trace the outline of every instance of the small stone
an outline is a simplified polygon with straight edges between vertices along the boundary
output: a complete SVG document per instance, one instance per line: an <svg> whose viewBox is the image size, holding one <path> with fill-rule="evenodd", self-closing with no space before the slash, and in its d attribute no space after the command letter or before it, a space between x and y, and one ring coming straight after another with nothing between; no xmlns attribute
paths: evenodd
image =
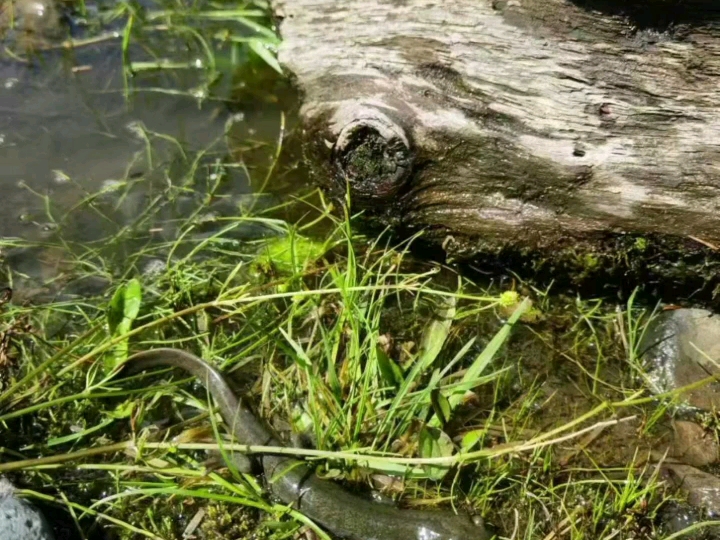
<svg viewBox="0 0 720 540"><path fill-rule="evenodd" d="M45 44L62 38L66 33L58 7L55 0L13 0L0 3L0 36L4 37L7 33L16 33L25 46L32 47Z"/></svg>
<svg viewBox="0 0 720 540"><path fill-rule="evenodd" d="M700 470L688 465L669 463L663 464L663 470L670 478L675 485L686 494L687 502L691 505L698 508L704 509L708 516L712 518L720 516L720 479L713 475Z"/></svg>
<svg viewBox="0 0 720 540"><path fill-rule="evenodd" d="M15 497L12 484L6 478L0 478L0 539L25 540L56 540L51 528L40 511L27 501Z"/></svg>
<svg viewBox="0 0 720 540"><path fill-rule="evenodd" d="M71 297L81 297L86 298L100 295L107 291L111 285L111 281L106 277L99 275L86 275L72 281L68 282L65 288L65 293Z"/></svg>
<svg viewBox="0 0 720 540"><path fill-rule="evenodd" d="M685 421L676 421L673 423L674 431L674 439L670 455L688 465L696 467L702 467L715 463L718 459L719 450L717 441L712 434L707 432L699 425L693 422Z"/></svg>
<svg viewBox="0 0 720 540"><path fill-rule="evenodd" d="M658 317L646 331L640 349L647 364L649 380L653 391L657 393L669 392L699 381L713 375L720 376L720 319L707 310L695 309L679 309L665 312ZM700 387L683 393L680 397L692 407L709 411L720 409L720 382L710 382Z"/></svg>
<svg viewBox="0 0 720 540"><path fill-rule="evenodd" d="M672 534L677 533L703 520L699 509L687 504L676 501L670 501L660 508L658 517L660 522L660 538L664 538ZM697 540L697 536L683 536L683 540Z"/></svg>

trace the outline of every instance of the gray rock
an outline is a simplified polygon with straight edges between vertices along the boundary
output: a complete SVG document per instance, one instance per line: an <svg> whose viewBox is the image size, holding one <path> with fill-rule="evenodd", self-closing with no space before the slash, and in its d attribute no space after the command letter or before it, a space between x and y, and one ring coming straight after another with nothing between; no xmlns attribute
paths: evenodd
<svg viewBox="0 0 720 540"><path fill-rule="evenodd" d="M11 483L5 478L0 478L0 539L15 540L56 540L50 526L40 511L27 501L17 498L14 494L14 489Z"/></svg>
<svg viewBox="0 0 720 540"><path fill-rule="evenodd" d="M658 516L660 523L658 538L665 538L671 534L678 533L699 522L703 521L702 515L700 511L690 505L676 501L669 501L661 507ZM694 534L686 532L680 537L684 540L706 540L717 539L717 535L714 535L707 530L701 529Z"/></svg>
<svg viewBox="0 0 720 540"><path fill-rule="evenodd" d="M663 313L653 322L646 332L640 349L646 362L652 390L658 393L668 392L699 381L713 375L720 375L720 316L715 316L709 311L698 309L678 309ZM691 406L699 409L708 410L720 409L720 382L711 382L693 390L684 393L682 397Z"/></svg>
<svg viewBox="0 0 720 540"><path fill-rule="evenodd" d="M710 465L717 462L720 452L717 441L713 433L705 430L702 426L690 421L678 421L673 422L674 433L673 442L669 456L689 465L696 467L701 467Z"/></svg>
<svg viewBox="0 0 720 540"><path fill-rule="evenodd" d="M684 492L687 498L687 502L692 506L703 509L709 518L716 518L720 516L720 479L713 475L702 471L691 466L687 465L671 463L667 463L663 465L663 471L678 488Z"/></svg>
<svg viewBox="0 0 720 540"><path fill-rule="evenodd" d="M59 39L64 36L64 32L59 10L55 0L13 0L0 3L0 36L11 33L20 34L26 45L39 45L51 40Z"/></svg>

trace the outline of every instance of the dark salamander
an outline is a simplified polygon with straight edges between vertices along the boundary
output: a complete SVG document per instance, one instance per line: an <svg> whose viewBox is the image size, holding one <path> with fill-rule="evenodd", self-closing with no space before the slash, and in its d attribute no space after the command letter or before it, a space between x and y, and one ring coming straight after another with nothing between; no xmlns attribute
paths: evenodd
<svg viewBox="0 0 720 540"><path fill-rule="evenodd" d="M489 540L491 536L487 529L474 523L469 517L445 511L402 509L372 501L351 493L331 481L320 479L302 460L274 455L265 455L260 458L265 477L273 494L285 503L300 511L337 537L349 540ZM232 391L223 375L199 357L179 349L159 348L134 354L123 365L121 373L132 374L160 366L177 367L198 378L212 396L219 407L223 419L239 444L279 446L283 444L256 417Z"/></svg>

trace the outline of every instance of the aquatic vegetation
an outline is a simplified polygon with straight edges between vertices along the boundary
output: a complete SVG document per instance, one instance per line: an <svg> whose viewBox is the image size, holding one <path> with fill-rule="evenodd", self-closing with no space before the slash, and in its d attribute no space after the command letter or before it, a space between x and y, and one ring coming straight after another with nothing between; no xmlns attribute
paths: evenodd
<svg viewBox="0 0 720 540"><path fill-rule="evenodd" d="M25 302L3 304L3 329L15 328L6 343L0 421L9 434L0 471L12 471L34 500L50 500L74 513L86 530L94 517L126 538L174 538L191 529L205 538L262 533L268 538L284 538L313 525L298 513L268 499L258 478L223 463L223 457L245 450L228 439L204 392L186 378L171 375L137 376L132 386L107 380L114 364L131 352L163 344L193 350L235 378L257 405L257 411L296 446L282 451L314 460L319 474L361 491L373 490L412 508L453 504L460 510L478 513L502 530L533 539L560 529L571 538L630 534L653 539L657 513L666 501L663 486L646 463L650 434L637 436L637 428L655 415L652 399L644 399L627 362L639 370L633 349L642 330L633 305L625 318L605 304L551 296L528 287L479 286L440 264L416 260L411 254L413 239L398 244L386 235L366 239L355 232L353 215L335 216L315 191L267 207L207 221L199 219L214 202L203 195L204 182L166 185L156 193L156 203L130 224L114 220L109 234L88 243L63 238L63 218L53 248L63 250L63 273L44 284L58 299L25 296ZM99 278L106 280L94 295L67 295L66 283ZM173 218L163 212L195 185L194 210ZM70 213L91 211L99 199L92 193ZM31 285L7 266L8 279L18 290ZM130 180L129 191L148 188L152 180ZM189 176L204 175L188 152ZM291 223L277 217L291 209L302 218ZM246 225L261 226L263 234L241 235ZM172 224L172 239L150 232ZM617 440L631 441L619 450ZM23 241L3 242L17 248Z"/></svg>
<svg viewBox="0 0 720 540"><path fill-rule="evenodd" d="M58 51L70 52L78 61L86 51L101 51L105 54L120 52L126 95L135 89L135 79L149 72L195 72L197 85L191 92L200 100L210 96L215 86L226 84L221 80L231 78L234 70L251 62L259 62L282 74L282 70L275 57L279 39L270 16L268 3L263 0L242 0L218 3L203 1L181 2L166 0L139 3L126 0L107 2L100 0L90 2L83 0L29 2L25 0L14 0L4 4L0 12L0 37L4 38L4 51L7 58L20 62L45 61L53 57L48 55ZM79 62L74 67L80 72L93 67ZM174 89L157 87L157 91L172 93Z"/></svg>
<svg viewBox="0 0 720 540"><path fill-rule="evenodd" d="M292 128L273 86L281 85L272 51L277 42L264 3L167 2L148 5L122 1L102 5L76 4L72 15L86 20L72 37L40 52L74 51L73 68L96 52L120 51L121 90L127 100L144 92L188 98L211 111L217 133L206 145L153 127L146 117L123 125L136 150L116 173L94 184L66 170L55 170L56 192L23 185L36 196L40 210L28 218L43 234L0 239L4 292L0 302L0 427L4 435L0 473L11 473L23 494L56 510L61 523L93 536L96 525L113 528L121 538L176 538L185 533L204 538L280 538L325 533L298 512L269 498L260 479L226 458L252 451L229 440L207 395L193 380L168 371L121 382L110 378L114 368L132 352L162 345L190 349L227 373L290 447L274 450L307 459L322 476L365 494L413 508L441 506L477 514L512 538L663 538L661 514L672 497L650 459L657 439L667 432L672 396L656 397L648 392L638 348L652 306L565 297L512 279L478 284L449 266L414 256L415 237L401 241L384 233L367 238L357 231L359 217L330 207L321 193L303 187L284 136ZM262 134L246 120L260 100L274 111ZM590 270L601 263L586 257L577 261ZM73 198L56 196L72 187ZM718 424L710 412L704 425Z"/></svg>

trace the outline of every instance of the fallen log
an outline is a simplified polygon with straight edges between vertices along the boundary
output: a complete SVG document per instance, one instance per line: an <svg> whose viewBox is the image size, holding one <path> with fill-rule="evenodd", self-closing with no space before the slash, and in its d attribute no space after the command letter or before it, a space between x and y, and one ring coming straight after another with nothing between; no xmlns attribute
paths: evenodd
<svg viewBox="0 0 720 540"><path fill-rule="evenodd" d="M421 229L452 258L471 258L484 253L535 254L557 264L592 271L611 260L625 276L634 264L652 280L694 272L696 285L714 290L718 264L715 252L720 242L720 3L707 1L618 2L589 0L277 0L273 4L283 42L278 56L302 95L301 118L305 155L316 179L338 198L348 189L353 203L382 221L408 231Z"/></svg>

